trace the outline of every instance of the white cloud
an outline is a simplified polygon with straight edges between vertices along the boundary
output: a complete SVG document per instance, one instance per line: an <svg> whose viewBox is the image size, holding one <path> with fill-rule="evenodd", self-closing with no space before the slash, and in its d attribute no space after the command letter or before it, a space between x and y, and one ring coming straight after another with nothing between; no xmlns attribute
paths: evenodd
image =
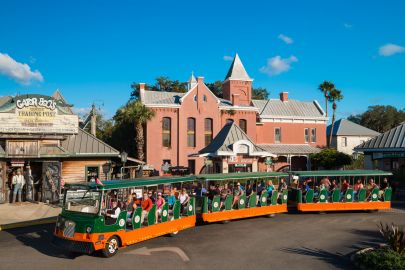
<svg viewBox="0 0 405 270"><path fill-rule="evenodd" d="M291 69L291 64L294 62L298 62L298 58L292 55L290 57L286 58L281 58L281 56L277 55L267 60L267 65L260 68L260 72L267 74L270 76L273 76L278 75Z"/></svg>
<svg viewBox="0 0 405 270"><path fill-rule="evenodd" d="M224 57L223 55L223 60L227 61L231 61L235 58L234 57L226 55Z"/></svg>
<svg viewBox="0 0 405 270"><path fill-rule="evenodd" d="M278 38L283 41L287 44L292 44L294 42L292 38L287 36L283 34L279 34Z"/></svg>
<svg viewBox="0 0 405 270"><path fill-rule="evenodd" d="M348 29L352 28L353 26L353 25L348 23L344 23L343 26Z"/></svg>
<svg viewBox="0 0 405 270"><path fill-rule="evenodd" d="M28 64L18 62L12 58L7 54L0 53L0 73L8 77L13 79L22 84L28 85L34 80L42 82L43 78L42 74L37 70L32 71Z"/></svg>
<svg viewBox="0 0 405 270"><path fill-rule="evenodd" d="M394 44L389 44L391 43L383 45L379 49L379 55L384 56L391 56L395 54L402 53L404 53L405 51L405 47Z"/></svg>

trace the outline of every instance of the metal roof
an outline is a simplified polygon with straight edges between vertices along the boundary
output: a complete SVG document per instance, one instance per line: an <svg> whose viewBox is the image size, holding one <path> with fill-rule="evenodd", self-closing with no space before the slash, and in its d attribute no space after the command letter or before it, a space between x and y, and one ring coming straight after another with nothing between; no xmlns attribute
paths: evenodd
<svg viewBox="0 0 405 270"><path fill-rule="evenodd" d="M230 154L228 155L233 155L233 144L238 141L243 140L249 141L254 147L253 152L266 152L265 150L258 146L254 144L251 140L241 128L233 122L231 123L227 123L220 131L209 145L202 149L197 153L200 155L207 154L216 155L217 152L225 152ZM268 152L269 156L272 155Z"/></svg>
<svg viewBox="0 0 405 270"><path fill-rule="evenodd" d="M69 153L69 156L73 156L78 157L83 156L90 157L99 156L114 157L120 155L119 151L100 140L94 136L79 128L78 134L74 135L70 135L67 139L61 142L62 148Z"/></svg>
<svg viewBox="0 0 405 270"><path fill-rule="evenodd" d="M322 150L321 149L307 144L261 144L257 145L259 146L263 149L273 154L281 155L284 154L307 154L318 153Z"/></svg>
<svg viewBox="0 0 405 270"><path fill-rule="evenodd" d="M355 150L360 151L375 150L388 151L392 150L393 151L399 151L397 150L404 151L405 149L405 122L392 129L371 139L371 140L365 142L354 148Z"/></svg>
<svg viewBox="0 0 405 270"><path fill-rule="evenodd" d="M185 94L186 93L169 92L159 91L155 91L145 90L147 91L143 91L143 93L141 96L142 102L147 105L178 105L180 104L180 100Z"/></svg>
<svg viewBox="0 0 405 270"><path fill-rule="evenodd" d="M0 107L9 101L12 97L13 96L1 96L0 99Z"/></svg>
<svg viewBox="0 0 405 270"><path fill-rule="evenodd" d="M212 180L220 180L239 179L244 179L242 178L249 179L255 178L274 177L286 177L290 176L286 173L280 172L252 172L248 173L233 173L213 174L202 174L197 176L197 179Z"/></svg>
<svg viewBox="0 0 405 270"><path fill-rule="evenodd" d="M134 187L153 186L163 184L169 184L174 183L195 181L195 176L186 176L182 177L155 177L134 179L122 180L114 180L102 181L103 185L99 185L94 182L83 183L75 184L66 184L65 187L75 189L94 189L105 190L127 188Z"/></svg>
<svg viewBox="0 0 405 270"><path fill-rule="evenodd" d="M322 170L318 171L292 171L291 174L304 177L326 176L385 176L392 175L392 173L390 172L378 170Z"/></svg>
<svg viewBox="0 0 405 270"><path fill-rule="evenodd" d="M378 136L380 133L373 130L360 125L350 121L346 119L340 119L334 123L333 134L333 136L339 136L343 135L348 136ZM327 127L327 135L330 135L331 128L332 124Z"/></svg>
<svg viewBox="0 0 405 270"><path fill-rule="evenodd" d="M1 145L0 146L0 157L4 157L6 155L5 151Z"/></svg>
<svg viewBox="0 0 405 270"><path fill-rule="evenodd" d="M317 101L307 102L300 101L294 100L282 101L278 99L272 99L270 100L252 100L253 105L259 109L260 117L265 118L279 117L298 118L317 118L326 120L326 116L324 112L320 106Z"/></svg>
<svg viewBox="0 0 405 270"><path fill-rule="evenodd" d="M245 80L250 81L252 80L247 73L240 59L238 54L236 54L231 65L225 78L226 81L227 79L234 80Z"/></svg>

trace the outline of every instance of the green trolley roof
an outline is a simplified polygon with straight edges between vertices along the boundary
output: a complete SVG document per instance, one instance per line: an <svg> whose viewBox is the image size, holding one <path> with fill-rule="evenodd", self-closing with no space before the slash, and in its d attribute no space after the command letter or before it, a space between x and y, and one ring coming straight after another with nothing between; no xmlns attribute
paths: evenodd
<svg viewBox="0 0 405 270"><path fill-rule="evenodd" d="M169 184L174 183L195 181L195 176L185 176L183 177L155 177L135 179L120 180L116 180L102 181L103 185L99 185L93 182L91 183L66 184L65 187L68 188L77 189L81 188L86 189L91 189L106 190L127 188L136 187L146 186L150 186L164 184Z"/></svg>
<svg viewBox="0 0 405 270"><path fill-rule="evenodd" d="M390 172L379 170L321 170L319 171L293 171L290 173L297 176L306 177L328 176L388 176L393 174Z"/></svg>
<svg viewBox="0 0 405 270"><path fill-rule="evenodd" d="M204 180L220 180L239 179L248 179L255 178L276 177L286 177L290 176L286 173L278 172L252 172L248 173L234 173L214 174L202 174L197 176L197 179Z"/></svg>

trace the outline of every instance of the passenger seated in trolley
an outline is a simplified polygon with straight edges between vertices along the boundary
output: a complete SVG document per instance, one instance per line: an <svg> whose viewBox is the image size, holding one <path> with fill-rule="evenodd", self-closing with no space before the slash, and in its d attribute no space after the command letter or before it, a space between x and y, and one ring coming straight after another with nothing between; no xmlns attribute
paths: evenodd
<svg viewBox="0 0 405 270"><path fill-rule="evenodd" d="M229 188L228 189L228 185L226 182L220 192L220 209L222 209L225 205L225 201L227 196L231 194L231 192Z"/></svg>
<svg viewBox="0 0 405 270"><path fill-rule="evenodd" d="M343 201L345 197L346 192L349 188L350 186L347 180L345 179L344 179L341 185L340 192L341 190L340 195L340 201Z"/></svg>
<svg viewBox="0 0 405 270"><path fill-rule="evenodd" d="M116 200L112 200L112 209L108 210L107 211L105 215L105 223L106 225L110 225L115 224L119 215L121 211L120 206L119 208L118 203Z"/></svg>
<svg viewBox="0 0 405 270"><path fill-rule="evenodd" d="M156 202L156 215L155 222L157 225L159 217L163 216L162 215L163 207L164 207L166 203L164 198L163 197L161 192L159 192L158 195Z"/></svg>
<svg viewBox="0 0 405 270"><path fill-rule="evenodd" d="M242 196L244 193L243 189L241 188L241 184L238 182L236 186L235 188L234 186L233 193L234 196L232 206L233 207L234 207L236 203L236 206L239 200L240 196Z"/></svg>
<svg viewBox="0 0 405 270"><path fill-rule="evenodd" d="M390 186L389 182L387 178L384 178L383 181L383 183L381 183L380 188L378 195L379 199L383 199L383 196L386 189L390 187Z"/></svg>
<svg viewBox="0 0 405 270"><path fill-rule="evenodd" d="M142 209L141 222L143 224L145 220L145 216L146 217L153 206L152 200L149 197L147 192L144 192L143 197L141 204Z"/></svg>
<svg viewBox="0 0 405 270"><path fill-rule="evenodd" d="M181 212L182 214L184 210L188 203L190 199L189 195L187 193L186 188L183 188L181 194L179 195L179 199L181 207Z"/></svg>
<svg viewBox="0 0 405 270"><path fill-rule="evenodd" d="M174 187L170 190L170 194L168 196L167 194L166 200L170 209L172 209L174 204L176 200L175 191L176 193L176 188Z"/></svg>
<svg viewBox="0 0 405 270"><path fill-rule="evenodd" d="M358 196L359 190L363 189L364 187L364 186L361 179L359 178L356 183L355 183L353 187L353 191L354 199L357 200L358 200Z"/></svg>
<svg viewBox="0 0 405 270"><path fill-rule="evenodd" d="M379 188L377 184L376 185L373 178L370 178L368 184L366 186L366 194L367 200L371 200L371 196L372 192L375 188Z"/></svg>

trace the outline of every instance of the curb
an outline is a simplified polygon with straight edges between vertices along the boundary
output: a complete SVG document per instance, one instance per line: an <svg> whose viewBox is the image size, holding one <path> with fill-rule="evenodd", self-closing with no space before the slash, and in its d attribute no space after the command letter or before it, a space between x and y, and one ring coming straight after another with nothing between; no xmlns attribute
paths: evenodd
<svg viewBox="0 0 405 270"><path fill-rule="evenodd" d="M362 254L366 252L374 250L375 249L370 247L368 248L367 248L360 250L356 252L350 256L350 261L359 269L363 270L367 270L368 269L364 266L360 264L359 263L356 259L356 256L360 254Z"/></svg>
<svg viewBox="0 0 405 270"><path fill-rule="evenodd" d="M0 231L1 231L18 228L28 227L32 226L39 225L47 224L56 223L57 217L58 216L53 216L55 217L52 217L40 219L28 221L19 222L15 223L5 224L0 225Z"/></svg>

